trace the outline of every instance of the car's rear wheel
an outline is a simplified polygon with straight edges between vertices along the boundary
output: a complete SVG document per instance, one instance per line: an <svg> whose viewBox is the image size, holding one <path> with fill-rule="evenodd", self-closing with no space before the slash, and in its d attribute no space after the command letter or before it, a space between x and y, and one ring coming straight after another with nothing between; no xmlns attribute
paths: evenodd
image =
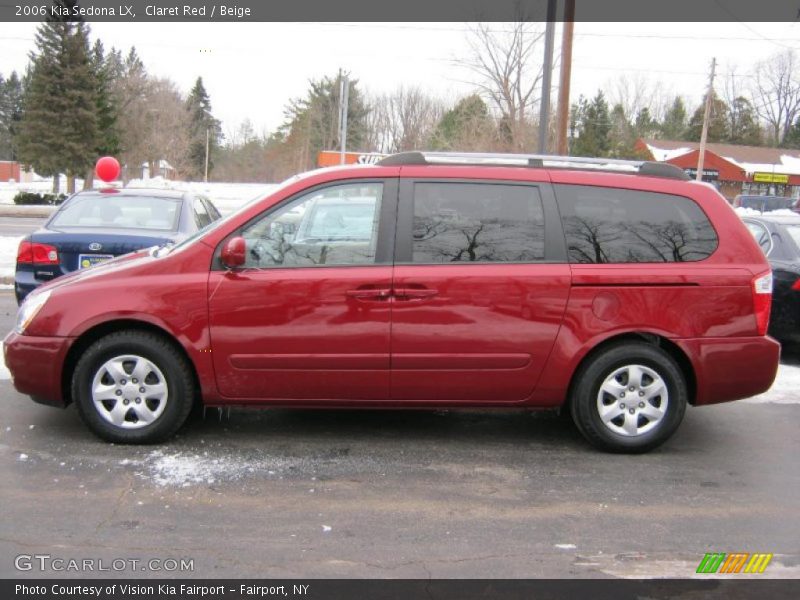
<svg viewBox="0 0 800 600"><path fill-rule="evenodd" d="M192 407L194 395L194 381L190 367L184 356L166 339L153 333L138 331L122 331L107 335L93 343L78 360L72 378L72 396L85 423L98 436L108 441L123 443L152 443L161 441L173 435L185 421Z"/></svg>
<svg viewBox="0 0 800 600"><path fill-rule="evenodd" d="M639 453L648 451L660 445L674 433L684 416L688 396L685 378L680 368L673 358L659 347L643 342L628 342L611 346L588 360L577 372L570 399L571 414L577 427L590 443L603 450L614 452Z"/></svg>

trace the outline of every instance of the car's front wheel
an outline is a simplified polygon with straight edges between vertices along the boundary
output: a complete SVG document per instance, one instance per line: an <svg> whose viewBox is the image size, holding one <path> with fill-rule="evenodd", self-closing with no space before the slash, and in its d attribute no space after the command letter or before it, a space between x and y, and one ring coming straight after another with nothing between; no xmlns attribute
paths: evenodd
<svg viewBox="0 0 800 600"><path fill-rule="evenodd" d="M603 450L614 452L641 453L652 449L663 443L675 432L685 413L688 395L685 378L679 366L671 356L659 347L643 342L628 342L612 346L592 357L582 366L576 376L570 399L570 409L575 424L590 443Z"/></svg>
<svg viewBox="0 0 800 600"><path fill-rule="evenodd" d="M161 441L173 435L185 421L192 407L195 387L190 365L182 354L166 339L153 333L138 331L123 331L110 334L94 342L78 360L72 378L72 395L82 419L95 434L108 441L122 443L152 443Z"/></svg>

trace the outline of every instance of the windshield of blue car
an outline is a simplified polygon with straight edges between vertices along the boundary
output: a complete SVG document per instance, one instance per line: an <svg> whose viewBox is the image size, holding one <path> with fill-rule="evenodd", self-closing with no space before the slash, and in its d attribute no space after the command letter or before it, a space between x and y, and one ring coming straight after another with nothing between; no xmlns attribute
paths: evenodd
<svg viewBox="0 0 800 600"><path fill-rule="evenodd" d="M68 201L66 205L56 213L49 226L56 228L86 228L141 229L165 231L176 231L180 212L181 204L180 199L140 195L108 194L90 195L77 195Z"/></svg>

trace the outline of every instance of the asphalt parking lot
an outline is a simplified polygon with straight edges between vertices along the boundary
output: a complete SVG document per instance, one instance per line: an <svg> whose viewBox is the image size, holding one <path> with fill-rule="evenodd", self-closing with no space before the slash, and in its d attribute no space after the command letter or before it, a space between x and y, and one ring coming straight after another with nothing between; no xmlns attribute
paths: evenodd
<svg viewBox="0 0 800 600"><path fill-rule="evenodd" d="M592 451L569 422L548 413L469 411L259 411L235 409L229 415L212 412L191 421L174 440L161 446L129 447L104 444L85 430L74 409L58 410L34 404L0 379L0 504L0 577L92 576L159 577L172 574L136 566L113 572L18 571L14 562L18 555L103 560L192 559L193 571L173 573L191 577L635 577L692 576L705 552L767 552L775 554L763 577L800 577L800 437L800 408L789 391L780 401L750 401L688 410L681 429L665 446L645 456L615 456ZM0 329L9 331L17 308L10 292L0 292ZM800 354L788 353L783 363L798 366Z"/></svg>

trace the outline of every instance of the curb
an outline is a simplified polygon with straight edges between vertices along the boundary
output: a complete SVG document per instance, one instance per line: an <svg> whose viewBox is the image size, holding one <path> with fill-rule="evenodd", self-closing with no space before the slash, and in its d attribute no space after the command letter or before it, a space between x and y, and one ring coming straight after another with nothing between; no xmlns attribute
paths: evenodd
<svg viewBox="0 0 800 600"><path fill-rule="evenodd" d="M53 214L58 207L57 206L39 205L0 205L0 217L38 218L46 218Z"/></svg>

